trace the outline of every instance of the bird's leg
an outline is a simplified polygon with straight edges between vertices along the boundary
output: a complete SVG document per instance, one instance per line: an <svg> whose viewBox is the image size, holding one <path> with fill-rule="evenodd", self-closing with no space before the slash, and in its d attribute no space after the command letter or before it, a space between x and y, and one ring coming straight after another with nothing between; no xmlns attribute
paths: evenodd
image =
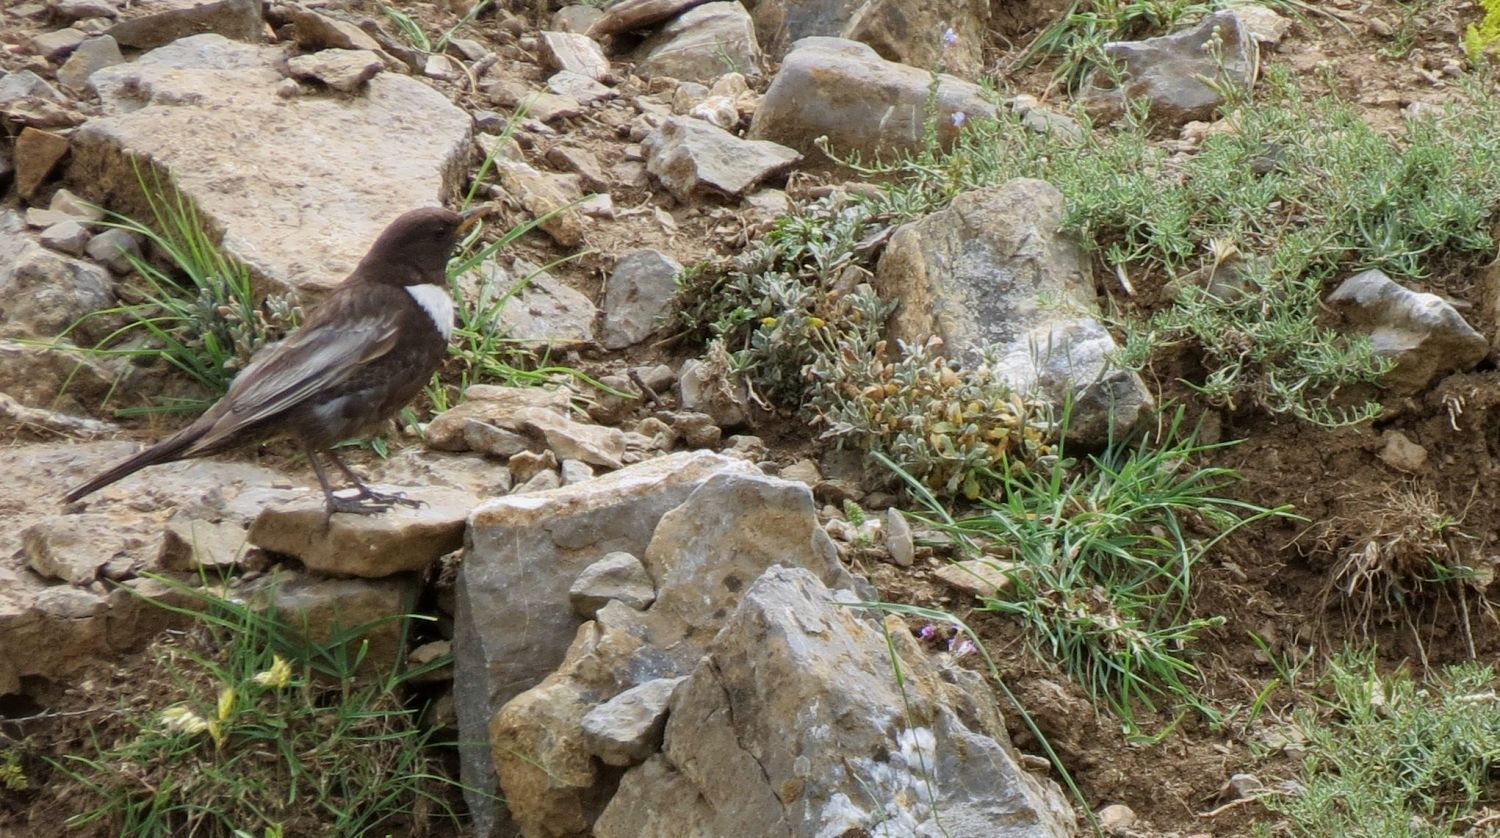
<svg viewBox="0 0 1500 838"><path fill-rule="evenodd" d="M383 493L372 490L334 451L330 450L326 452L335 465L341 470L358 489L357 499L366 500L385 505L387 509L394 504L415 508L426 506L425 502L418 499L410 499L399 493Z"/></svg>
<svg viewBox="0 0 1500 838"><path fill-rule="evenodd" d="M315 472L325 497L324 529L328 527L332 514L336 512L367 515L376 514L388 510L392 503L379 498L360 495L347 498L337 496L328 480L323 466L317 456L317 451L310 446L304 446L305 453ZM348 475L348 468L334 456L333 460Z"/></svg>

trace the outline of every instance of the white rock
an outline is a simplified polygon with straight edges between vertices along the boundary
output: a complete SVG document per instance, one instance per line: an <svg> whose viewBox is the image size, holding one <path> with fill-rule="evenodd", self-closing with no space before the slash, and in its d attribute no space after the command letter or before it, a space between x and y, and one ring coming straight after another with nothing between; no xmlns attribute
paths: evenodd
<svg viewBox="0 0 1500 838"><path fill-rule="evenodd" d="M540 33L541 56L551 69L569 71L586 76L596 81L602 81L609 73L609 63L598 43L586 35L562 32L544 31Z"/></svg>
<svg viewBox="0 0 1500 838"><path fill-rule="evenodd" d="M801 155L792 149L772 142L745 140L703 120L675 116L669 118L641 144L647 155L647 168L677 200L686 202L701 194L714 194L738 198L761 182L785 173L801 159Z"/></svg>
<svg viewBox="0 0 1500 838"><path fill-rule="evenodd" d="M367 50L326 49L315 53L293 57L288 62L290 72L296 78L316 80L333 88L348 93L354 93L383 69L385 65L379 55Z"/></svg>

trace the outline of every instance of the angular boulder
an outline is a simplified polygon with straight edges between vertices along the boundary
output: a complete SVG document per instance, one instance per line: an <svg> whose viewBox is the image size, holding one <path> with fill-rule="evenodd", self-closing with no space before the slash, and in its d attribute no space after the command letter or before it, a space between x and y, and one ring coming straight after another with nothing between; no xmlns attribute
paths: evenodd
<svg viewBox="0 0 1500 838"><path fill-rule="evenodd" d="M507 337L524 342L561 348L592 341L597 309L589 298L565 284L538 266L517 258L509 273L496 266L485 266L492 270L485 280L491 284L504 283L498 290L503 292L513 284L512 277L521 283L519 290L505 304L496 318L496 325Z"/></svg>
<svg viewBox="0 0 1500 838"><path fill-rule="evenodd" d="M825 159L814 141L825 135L834 154L845 155L856 152L866 156L918 151L924 142L932 76L928 70L888 61L866 44L836 38L810 37L794 43L753 118L748 138L775 142L796 149L814 159ZM962 112L967 119L995 116L997 110L978 85L942 73L938 81L936 99L938 142L948 148L959 134L954 115Z"/></svg>
<svg viewBox="0 0 1500 838"><path fill-rule="evenodd" d="M755 77L761 74L761 53L751 16L739 2L710 2L693 8L674 18L646 40L638 50L639 62L634 72L644 77L666 76L680 80L711 84L721 76L733 72Z"/></svg>
<svg viewBox="0 0 1500 838"><path fill-rule="evenodd" d="M1118 86L1111 69L1096 69L1087 77L1081 97L1090 110L1101 118L1113 118L1122 113L1127 99L1146 99L1150 105L1150 117L1165 126L1178 127L1194 120L1213 120L1224 99L1221 88L1227 84L1248 90L1254 83L1259 63L1258 46L1235 10L1223 10L1210 15L1190 30L1138 41L1106 42L1103 52L1122 72Z"/></svg>
<svg viewBox="0 0 1500 838"><path fill-rule="evenodd" d="M117 42L109 34L87 39L80 45L59 70L57 75L59 82L69 89L81 91L86 90L88 81L94 72L109 66L113 66L125 62Z"/></svg>
<svg viewBox="0 0 1500 838"><path fill-rule="evenodd" d="M18 216L9 210L0 210L0 337L52 338L61 334L82 317L113 305L115 301L113 285L107 272L94 264L71 258L37 244L27 236ZM86 343L104 336L111 328L100 321L86 326L72 338Z"/></svg>
<svg viewBox="0 0 1500 838"><path fill-rule="evenodd" d="M647 154L647 170L678 200L685 203L700 195L712 195L737 199L763 181L786 173L802 157L797 152L778 143L743 139L706 121L690 117L672 116L642 142L642 148Z"/></svg>
<svg viewBox="0 0 1500 838"><path fill-rule="evenodd" d="M694 669L723 622L755 579L778 562L807 569L817 578L845 589L857 585L839 563L835 546L818 523L811 492L802 484L742 471L720 473L708 478L674 509L660 517L642 560L658 589L655 601L643 612L614 601L600 609L594 621L581 627L558 671L505 705L489 724L490 743L505 801L524 834L585 836L612 791L613 779L594 758L602 742L585 732L584 719L609 700L648 681L685 676ZM639 761L642 751L622 753L606 747L611 756ZM753 829L739 834L762 834Z"/></svg>
<svg viewBox="0 0 1500 838"><path fill-rule="evenodd" d="M975 368L990 353L999 359L992 372L1015 390L1034 391L1060 407L1069 397L1074 400L1068 438L1082 444L1100 444L1135 427L1155 405L1149 391L1136 373L1114 366L1109 357L1117 346L1097 318L1088 257L1077 243L1061 232L1065 200L1057 189L1041 180L1017 179L1002 185L959 194L947 208L897 228L878 264L874 285L883 298L900 302L890 321L890 337L919 347L934 335L944 340L944 352Z"/></svg>
<svg viewBox="0 0 1500 838"><path fill-rule="evenodd" d="M888 60L927 69L951 72L965 78L977 78L982 70L982 44L990 14L989 4L980 0L964 0L958 3L935 0L756 0L748 4L761 43L770 59L781 59L796 42L807 37L837 37L867 44Z"/></svg>
<svg viewBox="0 0 1500 838"><path fill-rule="evenodd" d="M15 138L12 150L15 186L20 196L29 200L37 194L70 151L70 138L54 132L28 126Z"/></svg>
<svg viewBox="0 0 1500 838"><path fill-rule="evenodd" d="M570 393L565 389L547 389L539 387L506 387L495 385L473 385L466 391L464 401L435 417L425 428L425 440L428 447L441 451L461 451L472 450L468 429L474 421L518 433L520 426L514 419L515 413L526 408L536 408L567 412L570 406Z"/></svg>
<svg viewBox="0 0 1500 838"><path fill-rule="evenodd" d="M692 8L703 4L706 0L622 0L613 4L587 28L587 34L594 38L601 38L651 27L675 17Z"/></svg>
<svg viewBox="0 0 1500 838"><path fill-rule="evenodd" d="M399 487L380 485L371 488L388 493L398 492L422 505L415 507L397 505L378 515L337 514L326 517L323 494L312 490L293 500L265 507L257 517L248 537L250 542L266 550L296 557L312 570L329 575L384 578L398 573L427 570L438 558L461 547L466 519L478 499L465 491L435 486Z"/></svg>
<svg viewBox="0 0 1500 838"><path fill-rule="evenodd" d="M94 409L118 386L129 381L134 372L128 364L119 363L120 359L98 359L70 353L37 343L0 338L0 393L7 394L23 405L55 407L61 405L81 410Z"/></svg>
<svg viewBox="0 0 1500 838"><path fill-rule="evenodd" d="M58 507L46 500L125 457L135 448L128 443L78 442L38 443L11 449L0 461L0 480L16 498L38 498L41 502L9 507L0 534L0 659L0 695L22 691L27 680L66 683L82 669L101 660L110 660L180 619L150 601L163 598L178 606L191 604L192 596L149 578L124 578L137 569L156 569L164 532L176 510L201 520L248 523L242 500L284 478L272 471L254 466L205 460L157 467L107 488L86 500L86 512L58 516ZM113 575L128 590L110 589L92 580L98 575ZM42 578L28 563L69 582L54 584ZM6 359L0 354L0 372L6 369Z"/></svg>
<svg viewBox="0 0 1500 838"><path fill-rule="evenodd" d="M288 63L289 72L296 78L313 80L345 93L354 93L384 68L384 62L378 54L369 50L326 49L318 52L294 57Z"/></svg>
<svg viewBox="0 0 1500 838"><path fill-rule="evenodd" d="M619 349L639 343L651 335L667 312L677 288L676 279L683 267L669 255L653 249L640 249L625 254L617 262L606 283L604 298L603 344L606 349Z"/></svg>
<svg viewBox="0 0 1500 838"><path fill-rule="evenodd" d="M661 834L789 836L866 835L1071 836L1075 820L1056 783L1027 773L1019 765L991 691L976 673L939 665L924 652L899 618L885 621L837 603L854 599L849 591L832 592L813 572L774 566L749 588L688 679L672 696L661 755L627 772L592 833L600 838Z"/></svg>
<svg viewBox="0 0 1500 838"><path fill-rule="evenodd" d="M278 572L256 581L245 597L260 607L273 608L277 619L316 644L324 645L340 641L350 662L363 649L364 656L359 665L359 672L375 675L389 675L400 662L405 635L405 616L414 610L422 585L414 574L404 574L382 579L325 578L296 572Z"/></svg>
<svg viewBox="0 0 1500 838"><path fill-rule="evenodd" d="M610 72L609 63L598 43L586 35L564 32L544 31L539 34L539 43L544 61L553 70L574 72L597 81L603 80Z"/></svg>
<svg viewBox="0 0 1500 838"><path fill-rule="evenodd" d="M70 178L88 186L94 200L147 219L133 161L150 163L192 202L230 256L248 265L261 291L297 291L315 295L343 279L390 220L414 207L439 204L466 176L472 119L435 90L412 78L385 72L368 81L361 96L278 96L286 53L280 48L240 43L212 34L183 38L131 62L95 72L90 80L100 95L103 114L74 132Z"/></svg>
<svg viewBox="0 0 1500 838"><path fill-rule="evenodd" d="M1412 291L1395 282L1378 270L1368 270L1348 278L1328 296L1327 302L1357 329L1367 333L1377 355L1393 359L1396 365L1383 379L1384 383L1400 394L1416 394L1449 374L1474 368L1489 353L1488 341L1447 302L1437 295Z"/></svg>
<svg viewBox="0 0 1500 838"><path fill-rule="evenodd" d="M0 696L23 693L36 684L69 684L89 667L118 658L169 626L182 625L191 619L161 606L182 608L192 606L194 599L182 590L150 579L129 579L111 593L64 584L54 585L39 580L35 575L0 562L0 661Z"/></svg>
<svg viewBox="0 0 1500 838"><path fill-rule="evenodd" d="M515 696L537 684L561 663L583 620L570 607L570 587L585 568L612 551L643 555L661 518L716 473L748 473L753 467L739 460L706 452L688 452L659 458L592 480L544 493L506 496L478 506L470 516L464 558L458 575L455 632L455 691L459 721L461 770L469 804L484 833L501 817L493 800L482 793L497 787L486 731L494 714Z"/></svg>
<svg viewBox="0 0 1500 838"><path fill-rule="evenodd" d="M119 45L135 49L152 49L189 36L210 33L240 41L257 42L264 40L263 0L139 0L129 4L129 16L112 26L107 32Z"/></svg>

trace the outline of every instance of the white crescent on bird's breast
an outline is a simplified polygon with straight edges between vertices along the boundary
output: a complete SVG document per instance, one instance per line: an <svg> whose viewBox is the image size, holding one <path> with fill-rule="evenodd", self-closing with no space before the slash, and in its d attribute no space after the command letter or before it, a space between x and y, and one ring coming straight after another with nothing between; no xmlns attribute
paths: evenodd
<svg viewBox="0 0 1500 838"><path fill-rule="evenodd" d="M431 319L445 341L450 340L454 325L454 305L450 294L442 287L431 284L405 286L406 291Z"/></svg>

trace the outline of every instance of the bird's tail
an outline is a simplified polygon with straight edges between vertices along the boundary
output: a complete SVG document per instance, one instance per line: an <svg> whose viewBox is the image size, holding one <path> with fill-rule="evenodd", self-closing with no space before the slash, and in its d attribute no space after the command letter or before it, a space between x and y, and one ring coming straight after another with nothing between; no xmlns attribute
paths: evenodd
<svg viewBox="0 0 1500 838"><path fill-rule="evenodd" d="M188 448L202 436L203 432L195 423L177 434L143 450L85 483L70 490L63 496L65 501L70 503L124 478L145 467L181 459Z"/></svg>

